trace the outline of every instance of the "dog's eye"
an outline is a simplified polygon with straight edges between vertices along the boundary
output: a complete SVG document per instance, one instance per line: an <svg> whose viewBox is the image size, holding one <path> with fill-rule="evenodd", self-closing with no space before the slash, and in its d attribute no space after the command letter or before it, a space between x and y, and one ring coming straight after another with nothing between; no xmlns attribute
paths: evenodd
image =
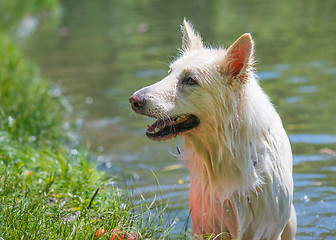
<svg viewBox="0 0 336 240"><path fill-rule="evenodd" d="M185 84L188 85L192 86L193 85L197 85L197 82L191 77L187 77L184 81Z"/></svg>

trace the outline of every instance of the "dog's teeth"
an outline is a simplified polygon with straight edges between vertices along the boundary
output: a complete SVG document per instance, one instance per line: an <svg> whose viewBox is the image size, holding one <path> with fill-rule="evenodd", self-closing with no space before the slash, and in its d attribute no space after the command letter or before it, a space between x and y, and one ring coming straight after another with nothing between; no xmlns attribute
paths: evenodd
<svg viewBox="0 0 336 240"><path fill-rule="evenodd" d="M186 115L180 115L182 116L178 116L175 120L177 122L182 120L186 118L188 116Z"/></svg>
<svg viewBox="0 0 336 240"><path fill-rule="evenodd" d="M154 131L156 133L161 130L159 128L155 128Z"/></svg>

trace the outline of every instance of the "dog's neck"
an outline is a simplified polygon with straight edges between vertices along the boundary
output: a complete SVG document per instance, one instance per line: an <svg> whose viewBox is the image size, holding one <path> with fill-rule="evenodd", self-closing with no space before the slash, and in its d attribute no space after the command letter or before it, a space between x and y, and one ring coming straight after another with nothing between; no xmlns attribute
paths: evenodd
<svg viewBox="0 0 336 240"><path fill-rule="evenodd" d="M217 141L218 140L210 137L203 136L203 137L190 138L186 137L184 143L184 148L183 159L190 173L190 178L194 180L199 181L203 189L208 184L211 190L216 193L219 193L223 196L218 196L223 200L228 198L236 192L243 193L255 188L259 180L253 163L243 155L247 154L238 150L240 149L231 149L231 151L225 147L221 146ZM238 158L240 158L239 165L236 163ZM249 144L247 141L247 145L249 148ZM217 146L214 149L213 146Z"/></svg>
<svg viewBox="0 0 336 240"><path fill-rule="evenodd" d="M262 168L264 155L266 150L265 145L269 140L269 131L268 127L271 123L267 119L263 119L262 113L255 109L252 103L244 103L245 109L229 109L229 111L239 111L240 119L231 118L221 122L215 119L211 121L218 121L216 122L209 122L204 124L197 129L184 136L184 151L182 158L190 172L190 179L201 181L201 186L209 185L213 192L221 193L222 200L228 198L235 193L242 194L246 193L250 190L255 190L258 185L263 181L258 174L258 169ZM256 123L261 121L265 121L264 128L256 128L261 125ZM274 109L270 104L264 107ZM222 119L226 117L220 116L219 115L217 119Z"/></svg>

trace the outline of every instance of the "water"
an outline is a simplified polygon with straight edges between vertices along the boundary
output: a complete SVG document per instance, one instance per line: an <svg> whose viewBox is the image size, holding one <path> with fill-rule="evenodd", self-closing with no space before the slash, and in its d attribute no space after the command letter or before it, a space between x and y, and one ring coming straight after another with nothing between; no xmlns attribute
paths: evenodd
<svg viewBox="0 0 336 240"><path fill-rule="evenodd" d="M99 168L123 177L131 187L136 186L135 197L140 192L146 196L153 196L153 192L158 193L156 197L168 201L171 211L178 211L176 226L177 233L182 228L188 216L188 173L174 155L178 153L175 146L184 147L181 138L166 142L152 142L145 137L146 125L154 120L137 116L132 112L127 99L137 89L160 80L168 70L167 64L174 58L181 40L179 28L184 16L191 20L207 42L228 46L244 32L251 32L255 40L258 73L263 88L268 93L282 118L292 143L294 158L294 173L295 189L294 200L298 218L298 230L297 239L336 239L336 153L331 150L336 150L336 49L335 45L336 31L336 2L332 0L291 1L287 0L272 3L268 1L207 1L203 0L191 1L156 1L152 0L136 1L121 1L113 0L99 1L63 1L64 9L63 14L57 18L43 19L35 32L21 41L26 54L40 65L43 74L61 86L73 106L75 115L84 119L83 134L90 142L92 151L99 154Z"/></svg>

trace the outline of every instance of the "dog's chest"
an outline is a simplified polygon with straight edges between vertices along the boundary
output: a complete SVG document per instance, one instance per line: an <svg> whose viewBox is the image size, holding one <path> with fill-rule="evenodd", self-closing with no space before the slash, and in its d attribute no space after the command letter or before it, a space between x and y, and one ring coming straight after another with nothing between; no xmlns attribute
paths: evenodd
<svg viewBox="0 0 336 240"><path fill-rule="evenodd" d="M221 201L216 193L212 193L208 185L202 187L200 181L191 179L190 186L189 207L191 212L191 216L193 224L193 232L197 235L203 235L207 233L212 233L226 235L225 238L226 239L236 238L238 234L238 229L239 223L237 210L232 199L228 199Z"/></svg>

